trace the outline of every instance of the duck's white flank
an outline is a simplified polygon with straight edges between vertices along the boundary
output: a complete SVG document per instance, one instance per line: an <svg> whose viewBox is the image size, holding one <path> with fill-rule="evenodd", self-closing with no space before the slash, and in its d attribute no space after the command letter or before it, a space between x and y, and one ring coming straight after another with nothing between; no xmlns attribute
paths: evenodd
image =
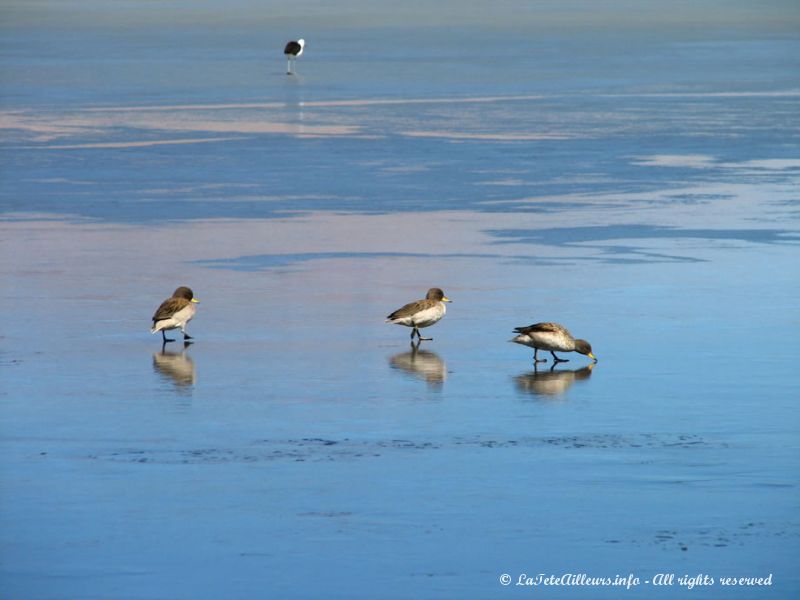
<svg viewBox="0 0 800 600"><path fill-rule="evenodd" d="M530 347L548 351L553 351L570 352L575 350L575 339L565 330L562 332L534 332L527 334L521 334L515 337L512 341Z"/></svg>
<svg viewBox="0 0 800 600"><path fill-rule="evenodd" d="M175 313L171 317L157 321L151 329L151 333L156 333L163 330L167 331L175 329L180 329L183 334L185 334L188 323L194 316L196 312L196 307L194 303L189 303L188 305Z"/></svg>
<svg viewBox="0 0 800 600"><path fill-rule="evenodd" d="M446 305L442 302L437 302L433 307L422 310L411 315L405 316L390 320L388 322L412 327L423 328L428 327L436 323L444 317L446 313Z"/></svg>

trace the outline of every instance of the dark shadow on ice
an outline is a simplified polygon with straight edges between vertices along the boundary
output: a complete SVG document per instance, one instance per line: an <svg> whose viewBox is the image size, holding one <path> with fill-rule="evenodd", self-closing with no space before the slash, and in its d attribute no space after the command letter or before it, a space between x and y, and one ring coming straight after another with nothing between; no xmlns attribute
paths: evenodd
<svg viewBox="0 0 800 600"><path fill-rule="evenodd" d="M520 229L488 230L489 234L499 238L498 243L531 243L560 246L592 242L606 242L614 240L686 239L725 240L767 244L800 243L800 238L796 232L788 230L770 229L687 229L669 226L631 224L539 229Z"/></svg>
<svg viewBox="0 0 800 600"><path fill-rule="evenodd" d="M187 353L188 344L186 344L183 350L179 352L162 349L162 351L153 354L153 368L156 373L160 375L162 379L172 384L180 391L189 391L196 381L196 369L193 360Z"/></svg>
<svg viewBox="0 0 800 600"><path fill-rule="evenodd" d="M514 377L518 392L537 396L553 398L563 395L576 381L585 381L590 377L595 364L590 364L582 368L573 370L561 369L556 369L554 365L548 368L534 366L534 371Z"/></svg>
<svg viewBox="0 0 800 600"><path fill-rule="evenodd" d="M325 438L280 438L240 440L232 447L216 447L164 448L162 443L136 449L121 448L90 454L86 458L105 461L156 465L171 464L177 465L288 462L327 462L345 460L372 460L407 454L429 453L447 449L454 450L469 448L491 451L512 448L547 448L571 451L590 451L600 449L614 449L629 450L639 456L644 451L679 450L724 450L731 447L726 443L694 434L678 433L590 433L578 434L509 437L479 434L458 435L433 441L424 435L417 438L354 439L349 437Z"/></svg>
<svg viewBox="0 0 800 600"><path fill-rule="evenodd" d="M195 261L195 263L209 268L228 269L236 271L258 271L262 270L292 267L310 261L321 260L359 258L418 257L426 257L431 255L419 253L389 252L310 252L308 253L273 254L249 255L226 259L215 259Z"/></svg>
<svg viewBox="0 0 800 600"><path fill-rule="evenodd" d="M520 229L486 230L488 234L497 238L496 244L538 244L557 247L569 247L598 250L598 254L574 260L601 262L607 264L630 264L676 262L690 263L707 262L704 258L655 251L651 249L621 242L632 240L647 241L689 239L767 244L800 244L800 236L794 231L773 229L684 229L679 227L642 225L605 225L601 226L572 227L539 229Z"/></svg>
<svg viewBox="0 0 800 600"><path fill-rule="evenodd" d="M252 272L271 269L288 269L311 261L345 259L360 259L365 260L387 258L428 258L434 255L427 253L400 252L311 252L305 253L247 255L233 258L200 260L193 263L209 268L226 269L237 271ZM539 264L559 264L565 261L550 260L532 256L483 253L435 253L436 258L441 259L453 258L458 259L464 258L494 260L502 259L513 261L535 262Z"/></svg>
<svg viewBox="0 0 800 600"><path fill-rule="evenodd" d="M391 368L401 370L420 379L425 380L429 386L437 388L441 387L446 379L447 373L446 363L435 353L431 351L419 349L419 343L416 344L412 343L410 351L397 354L390 357L389 362Z"/></svg>

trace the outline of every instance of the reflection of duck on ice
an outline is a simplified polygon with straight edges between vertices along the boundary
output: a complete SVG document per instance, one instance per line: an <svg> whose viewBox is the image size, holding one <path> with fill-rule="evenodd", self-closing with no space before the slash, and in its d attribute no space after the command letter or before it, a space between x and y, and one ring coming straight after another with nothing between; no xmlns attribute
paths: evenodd
<svg viewBox="0 0 800 600"><path fill-rule="evenodd" d="M153 364L154 370L164 378L170 381L178 387L185 387L194 385L196 381L196 370L192 358L186 354L185 348L183 352L165 351L153 354Z"/></svg>
<svg viewBox="0 0 800 600"><path fill-rule="evenodd" d="M446 364L436 353L426 350L419 350L419 343L416 344L412 343L410 351L394 355L390 359L390 367L399 369L426 381L430 385L440 385L445 381L447 373Z"/></svg>
<svg viewBox="0 0 800 600"><path fill-rule="evenodd" d="M534 395L555 396L563 394L572 386L575 381L585 380L590 377L595 364L590 364L580 369L572 370L555 370L555 365L549 369L540 371L535 367L533 372L520 375L514 378L519 391Z"/></svg>

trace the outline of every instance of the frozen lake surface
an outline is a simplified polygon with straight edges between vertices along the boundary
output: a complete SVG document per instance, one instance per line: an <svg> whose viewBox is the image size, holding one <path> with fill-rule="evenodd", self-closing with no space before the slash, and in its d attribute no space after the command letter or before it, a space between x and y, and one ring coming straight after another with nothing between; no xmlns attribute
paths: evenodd
<svg viewBox="0 0 800 600"><path fill-rule="evenodd" d="M11 599L482 598L544 594L549 598L790 598L800 593L800 455L797 358L800 245L800 40L795 29L755 21L750 28L619 25L559 29L508 14L492 27L469 21L414 27L409 13L378 12L348 25L316 15L304 28L289 18L175 24L109 10L76 28L77 13L59 23L58 3L8 6L2 46L0 234L0 406L0 596ZM514 327L552 319L591 342L599 363L571 354L569 363L533 367L531 350L509 343ZM191 346L162 343L147 331L158 303L183 283L200 298ZM383 323L386 314L439 285L454 302L418 350L409 346L409 330ZM519 575L639 576L633 588L516 586ZM283 75L282 45L300 27L309 44L294 77ZM719 577L768 577L771 587L724 587ZM715 584L687 591L677 577L714 576ZM675 573L674 585L647 584L659 573Z"/></svg>

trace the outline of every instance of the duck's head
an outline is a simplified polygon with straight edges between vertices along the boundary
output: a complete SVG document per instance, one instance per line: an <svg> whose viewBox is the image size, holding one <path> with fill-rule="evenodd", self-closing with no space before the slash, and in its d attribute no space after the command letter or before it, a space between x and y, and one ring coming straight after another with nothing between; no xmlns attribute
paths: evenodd
<svg viewBox="0 0 800 600"><path fill-rule="evenodd" d="M180 286L182 287L177 288L171 297L178 298L183 298L190 301L196 303L200 301L194 298L193 292L190 288L185 286Z"/></svg>
<svg viewBox="0 0 800 600"><path fill-rule="evenodd" d="M586 355L591 358L596 362L598 360L592 352L591 346L586 340L580 339L575 339L575 351L582 354Z"/></svg>
<svg viewBox="0 0 800 600"><path fill-rule="evenodd" d="M429 299L444 302L453 302L445 296L443 290L439 288L432 288L428 290L426 295L426 299Z"/></svg>

